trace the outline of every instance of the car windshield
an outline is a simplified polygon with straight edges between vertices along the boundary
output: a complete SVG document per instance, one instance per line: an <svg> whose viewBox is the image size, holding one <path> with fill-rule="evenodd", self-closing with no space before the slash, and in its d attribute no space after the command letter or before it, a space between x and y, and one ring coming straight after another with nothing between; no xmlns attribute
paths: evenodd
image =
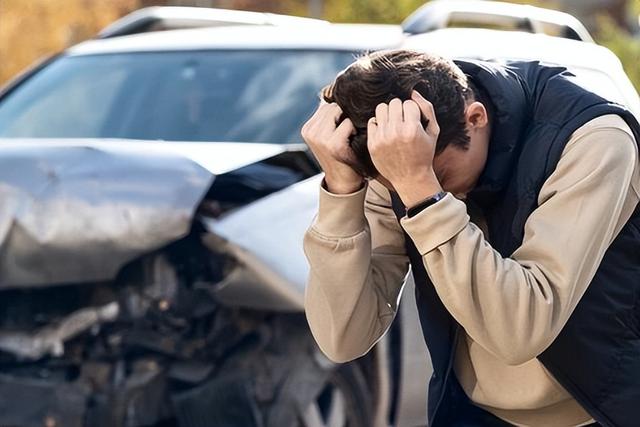
<svg viewBox="0 0 640 427"><path fill-rule="evenodd" d="M328 51L251 50L233 51L220 50L110 54L61 57L19 86L0 101L0 138L125 138L149 140L290 143L300 142L300 127L317 106L319 90L354 59L354 52Z"/></svg>

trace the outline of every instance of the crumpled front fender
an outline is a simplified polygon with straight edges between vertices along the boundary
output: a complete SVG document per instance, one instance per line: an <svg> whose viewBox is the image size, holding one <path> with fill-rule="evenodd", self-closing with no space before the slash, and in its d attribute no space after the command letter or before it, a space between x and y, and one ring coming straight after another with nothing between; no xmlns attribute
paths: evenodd
<svg viewBox="0 0 640 427"><path fill-rule="evenodd" d="M112 279L123 265L144 253L158 248L187 234L197 207L214 180L214 174L189 158L163 150L154 150L153 146L145 143L127 144L115 142L99 145L32 143L5 143L0 144L0 289L70 283L102 281Z"/></svg>

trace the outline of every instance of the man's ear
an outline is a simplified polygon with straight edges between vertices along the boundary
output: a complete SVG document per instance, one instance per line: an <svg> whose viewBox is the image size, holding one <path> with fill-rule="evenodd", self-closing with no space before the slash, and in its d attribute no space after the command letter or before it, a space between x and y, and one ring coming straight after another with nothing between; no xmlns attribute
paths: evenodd
<svg viewBox="0 0 640 427"><path fill-rule="evenodd" d="M467 123L468 128L472 129L477 130L487 127L489 123L488 113L484 105L481 102L475 101L466 106L465 112L465 119Z"/></svg>

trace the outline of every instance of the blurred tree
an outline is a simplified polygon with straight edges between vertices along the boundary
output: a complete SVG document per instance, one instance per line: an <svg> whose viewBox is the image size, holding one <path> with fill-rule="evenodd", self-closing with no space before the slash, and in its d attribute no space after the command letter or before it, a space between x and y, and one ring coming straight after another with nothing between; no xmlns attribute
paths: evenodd
<svg viewBox="0 0 640 427"><path fill-rule="evenodd" d="M215 7L223 7L243 10L258 11L286 14L299 15L303 16L308 15L308 0L223 0L217 0Z"/></svg>
<svg viewBox="0 0 640 427"><path fill-rule="evenodd" d="M630 1L626 0L558 0L559 7L560 9L571 13L583 22L588 29L593 32L598 31L599 25L599 16L605 14L615 21L622 28L631 29L630 16L628 6Z"/></svg>
<svg viewBox="0 0 640 427"><path fill-rule="evenodd" d="M598 20L598 31L596 35L597 42L605 46L614 52L620 59L627 74L634 84L637 91L640 91L640 37L634 36L625 29L621 28L611 17L605 15L601 15Z"/></svg>
<svg viewBox="0 0 640 427"><path fill-rule="evenodd" d="M138 0L140 7L145 7L157 5L209 7L253 11L287 14L298 15L307 15L309 11L309 0Z"/></svg>
<svg viewBox="0 0 640 427"><path fill-rule="evenodd" d="M137 7L137 0L111 0L107 2L100 0L0 0L0 82L3 82L38 59L61 50L65 47L91 37L100 29L119 17L129 12Z"/></svg>
<svg viewBox="0 0 640 427"><path fill-rule="evenodd" d="M325 18L331 21L340 22L358 22L362 23L366 22L379 23L399 23L416 9L427 2L423 0L398 0L394 1L382 0L325 0Z"/></svg>

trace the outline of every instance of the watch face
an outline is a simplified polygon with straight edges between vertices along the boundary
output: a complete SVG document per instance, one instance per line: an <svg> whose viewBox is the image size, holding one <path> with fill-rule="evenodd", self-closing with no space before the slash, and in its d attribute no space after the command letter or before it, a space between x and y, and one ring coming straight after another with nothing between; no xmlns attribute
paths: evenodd
<svg viewBox="0 0 640 427"><path fill-rule="evenodd" d="M409 218L416 215L428 207L434 204L446 196L446 192L442 191L426 199L412 207L406 210L407 216Z"/></svg>

